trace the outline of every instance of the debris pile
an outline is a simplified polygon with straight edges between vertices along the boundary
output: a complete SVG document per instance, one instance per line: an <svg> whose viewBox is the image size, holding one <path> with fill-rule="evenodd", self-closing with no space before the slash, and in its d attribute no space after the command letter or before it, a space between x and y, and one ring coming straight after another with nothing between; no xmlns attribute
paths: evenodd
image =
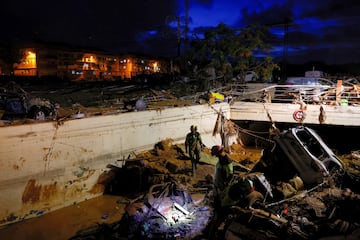
<svg viewBox="0 0 360 240"><path fill-rule="evenodd" d="M129 237L133 239L143 238L150 239L174 239L178 238L185 239L191 239L201 234L208 224L213 214L209 199L206 201L206 194L200 197L200 199L194 199L179 183L172 182L152 186L147 194L131 202L127 208L125 217L129 224Z"/></svg>
<svg viewBox="0 0 360 240"><path fill-rule="evenodd" d="M111 194L129 194L134 196L126 208L126 212L119 221L111 224L99 224L96 228L80 231L73 239L165 239L223 239L228 240L239 239L326 239L341 238L358 239L360 235L360 211L358 187L359 172L358 167L358 152L354 152L349 156L336 156L312 129L301 126L280 132L271 139L265 149L260 149L263 155L255 155L240 145L236 144L231 145L227 153L234 160L234 177L220 195L215 195L213 183L214 169L217 159L211 156L207 147L202 151L205 156L199 165L195 176L191 176L191 162L183 150L185 146L174 144L170 138L154 145L154 149L138 155L133 159L129 159L122 168L113 167L102 180ZM128 191L124 191L129 184Z"/></svg>

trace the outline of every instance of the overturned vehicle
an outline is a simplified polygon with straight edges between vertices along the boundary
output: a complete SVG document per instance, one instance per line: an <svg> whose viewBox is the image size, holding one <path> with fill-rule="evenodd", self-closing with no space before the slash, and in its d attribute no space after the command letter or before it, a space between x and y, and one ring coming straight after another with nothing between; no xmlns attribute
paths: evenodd
<svg viewBox="0 0 360 240"><path fill-rule="evenodd" d="M344 175L344 166L342 162L324 142L318 134L311 128L300 126L301 127L291 128L282 132L274 137L273 140L274 145L263 150L263 155L258 164L251 170L254 172L263 172L271 182L283 181L287 181L295 176L299 176L306 186L309 187L323 182L326 178L330 177L334 180Z"/></svg>

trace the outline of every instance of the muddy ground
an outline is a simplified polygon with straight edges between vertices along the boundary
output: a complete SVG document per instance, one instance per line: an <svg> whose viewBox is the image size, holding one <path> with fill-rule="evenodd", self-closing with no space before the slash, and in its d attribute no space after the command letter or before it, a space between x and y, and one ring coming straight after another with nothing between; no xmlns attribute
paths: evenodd
<svg viewBox="0 0 360 240"><path fill-rule="evenodd" d="M82 231L92 229L96 229L99 224L112 224L121 220L125 212L126 207L132 199L147 191L148 186L146 182L140 184L136 181L137 177L128 175L124 185L116 185L121 188L112 189L111 182L108 182L107 191L103 196L70 206L63 209L52 212L39 217L25 220L24 221L6 226L0 229L0 239L54 240L62 240L69 239L76 236ZM184 147L183 144L173 144L171 138L163 141L159 144L160 148L140 153L135 161L140 161L146 165L150 169L156 173L155 175L162 178L175 179L183 183L190 188L196 187L200 183L200 187L207 183L213 176L214 172L214 165L217 160L213 157L209 155L209 149L205 148L202 154L202 159L198 166L194 177L191 170L191 163L188 157L183 152ZM232 157L242 163L250 167L260 158L261 149L251 148L247 149L235 144L232 148L233 153Z"/></svg>

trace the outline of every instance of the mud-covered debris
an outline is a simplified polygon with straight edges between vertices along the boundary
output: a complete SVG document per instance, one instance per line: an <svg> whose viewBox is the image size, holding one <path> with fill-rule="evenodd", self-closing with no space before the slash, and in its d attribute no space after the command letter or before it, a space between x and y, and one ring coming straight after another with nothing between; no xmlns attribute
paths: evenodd
<svg viewBox="0 0 360 240"><path fill-rule="evenodd" d="M239 144L230 145L228 153L234 161L234 178L221 194L214 195L214 169L208 147L202 150L207 163L199 164L196 175L190 175L191 165L190 160L182 150L184 146L173 144L171 138L155 144L154 149L138 154L135 159L129 159L123 168L115 168L116 172L108 175L112 178L111 189L129 189L134 197L127 206L125 215L118 222L106 225L102 224L97 226L97 232L92 228L87 236L84 232L73 239L93 239L100 236L110 239L210 239L218 240L277 239L319 239L341 238L358 239L360 235L360 196L358 190L358 158L356 152L349 155L337 157L313 131L302 127L283 131L270 140L276 145L267 145L268 149L263 149L261 156L250 151ZM298 156L294 157L295 152Z"/></svg>
<svg viewBox="0 0 360 240"><path fill-rule="evenodd" d="M149 191L132 200L126 207L126 212L122 219L118 222L110 224L101 224L78 232L78 234L71 239L76 240L105 238L106 239L193 239L196 237L203 236L206 229L213 216L213 209L211 206L209 198L206 193L189 194L190 191L184 186L176 182L165 182L167 183L157 184L150 187Z"/></svg>
<svg viewBox="0 0 360 240"><path fill-rule="evenodd" d="M167 239L173 239L177 238L188 239L192 239L196 236L202 235L212 216L212 209L205 197L201 202L194 203L192 196L183 188L185 187L173 182L152 186L147 194L129 204L127 208L126 217L129 222L129 238L135 238L158 239L162 238Z"/></svg>

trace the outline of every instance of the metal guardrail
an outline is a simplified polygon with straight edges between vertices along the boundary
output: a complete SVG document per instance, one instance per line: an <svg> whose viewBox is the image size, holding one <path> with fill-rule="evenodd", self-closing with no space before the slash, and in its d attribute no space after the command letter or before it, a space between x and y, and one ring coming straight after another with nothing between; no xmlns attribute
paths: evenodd
<svg viewBox="0 0 360 240"><path fill-rule="evenodd" d="M307 104L341 105L342 106L360 106L360 86L355 85L351 86L341 86L341 88L319 85L288 85L266 84L232 84L229 89L223 89L218 91L232 96L235 101L263 102L280 103L298 103L303 102Z"/></svg>

